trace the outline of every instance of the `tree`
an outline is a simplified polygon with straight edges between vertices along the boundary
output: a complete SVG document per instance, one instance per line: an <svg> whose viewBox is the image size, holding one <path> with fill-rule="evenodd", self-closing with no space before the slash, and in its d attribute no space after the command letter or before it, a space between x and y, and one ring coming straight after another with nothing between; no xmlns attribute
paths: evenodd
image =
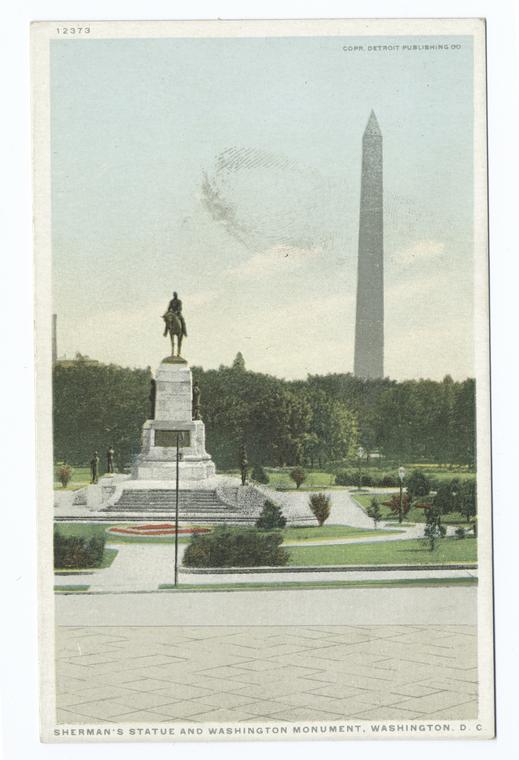
<svg viewBox="0 0 519 760"><path fill-rule="evenodd" d="M256 522L256 527L265 530L270 530L278 528L284 528L286 524L286 519L283 515L282 511L279 507L269 500L266 500L259 517Z"/></svg>
<svg viewBox="0 0 519 760"><path fill-rule="evenodd" d="M73 465L85 465L90 461L93 451L106 449L112 442L118 452L121 465L129 464L135 455L139 453L142 427L149 414L149 400L151 373L149 369L132 369L109 365L78 362L72 365L62 366L58 363L53 369L53 414L54 454L58 461L66 460Z"/></svg>
<svg viewBox="0 0 519 760"><path fill-rule="evenodd" d="M377 498L373 497L367 511L368 516L374 521L374 526L376 530L377 523L381 520L381 511L379 502Z"/></svg>
<svg viewBox="0 0 519 760"><path fill-rule="evenodd" d="M61 483L63 488L65 488L71 480L73 471L69 464L64 463L58 467L56 472L57 478Z"/></svg>
<svg viewBox="0 0 519 760"><path fill-rule="evenodd" d="M406 488L408 494L411 501L414 501L416 498L428 495L430 491L430 482L426 475L420 470L416 468L407 479Z"/></svg>
<svg viewBox="0 0 519 760"><path fill-rule="evenodd" d="M459 511L466 519L470 523L472 518L477 516L477 498L476 479L471 479L463 482L460 487L459 496L459 503L460 501Z"/></svg>
<svg viewBox="0 0 519 760"><path fill-rule="evenodd" d="M441 482L438 486L432 502L433 506L438 510L440 514L445 515L451 512L455 512L460 502L458 497L459 487L459 481L455 480L449 482Z"/></svg>
<svg viewBox="0 0 519 760"><path fill-rule="evenodd" d="M241 352L238 352L235 357L232 364L232 368L233 370L242 371L246 371L245 361L243 356Z"/></svg>
<svg viewBox="0 0 519 760"><path fill-rule="evenodd" d="M267 473L264 468L260 465L254 465L252 472L252 479L258 483L263 484L269 484L269 477Z"/></svg>
<svg viewBox="0 0 519 760"><path fill-rule="evenodd" d="M441 515L439 511L432 506L425 511L426 521L424 531L424 536L429 543L430 550L433 551L439 539L443 538L446 533L446 528L441 523Z"/></svg>
<svg viewBox="0 0 519 760"><path fill-rule="evenodd" d="M295 483L298 490L300 486L306 479L306 473L303 468L299 467L295 467L290 473L290 477Z"/></svg>
<svg viewBox="0 0 519 760"><path fill-rule="evenodd" d="M319 526L322 526L329 516L331 509L331 501L329 496L321 492L310 495L309 505L312 512L316 518Z"/></svg>
<svg viewBox="0 0 519 760"><path fill-rule="evenodd" d="M398 516L400 522L402 522L402 518L406 516L410 510L411 506L411 502L408 494L404 493L402 495L402 502L400 502L400 494L393 494L390 500L383 502L383 505L389 507L393 516Z"/></svg>

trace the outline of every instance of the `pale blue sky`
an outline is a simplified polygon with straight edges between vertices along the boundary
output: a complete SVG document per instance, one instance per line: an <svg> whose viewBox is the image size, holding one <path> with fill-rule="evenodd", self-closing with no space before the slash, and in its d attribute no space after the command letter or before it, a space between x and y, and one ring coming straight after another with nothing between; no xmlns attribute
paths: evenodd
<svg viewBox="0 0 519 760"><path fill-rule="evenodd" d="M70 356L77 350L103 360L136 366L157 365L167 351L160 318L174 288L182 297L189 333L185 354L190 362L210 367L229 362L241 350L249 368L291 378L313 373L352 371L362 132L373 107L384 137L386 288L386 373L395 378L473 375L472 48L470 38L296 38L264 39L168 39L52 41L51 56L54 309L58 314L59 352ZM447 51L344 52L345 44L440 44L462 45Z"/></svg>

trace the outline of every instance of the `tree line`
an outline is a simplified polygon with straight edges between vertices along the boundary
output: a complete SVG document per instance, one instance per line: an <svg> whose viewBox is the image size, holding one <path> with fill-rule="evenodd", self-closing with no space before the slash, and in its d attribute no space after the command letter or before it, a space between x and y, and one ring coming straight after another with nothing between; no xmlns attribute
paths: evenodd
<svg viewBox="0 0 519 760"><path fill-rule="evenodd" d="M249 463L265 466L294 466L321 467L354 458L358 446L362 445L368 456L379 450L386 458L397 461L425 461L474 465L475 455L475 382L471 379L456 383L449 376L440 382L428 380L363 380L348 374L311 375L306 380L290 381L246 370L243 357L238 356L232 366L209 370L193 366L193 378L198 381L202 392L202 417L206 426L207 448L219 469L238 467L240 446L245 443ZM53 377L54 458L77 466L88 463L95 449L102 455L108 446L114 445L118 468L128 465L139 451L142 424L149 417L151 369L131 369L118 366L77 362L66 366L55 365Z"/></svg>

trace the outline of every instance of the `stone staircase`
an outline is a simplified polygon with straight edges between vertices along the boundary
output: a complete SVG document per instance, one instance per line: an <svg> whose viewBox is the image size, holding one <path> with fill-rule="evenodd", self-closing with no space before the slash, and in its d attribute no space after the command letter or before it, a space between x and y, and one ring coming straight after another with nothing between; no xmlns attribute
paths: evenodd
<svg viewBox="0 0 519 760"><path fill-rule="evenodd" d="M239 524L254 524L259 514L260 508L242 508L224 502L218 496L216 490L179 490L179 516L182 521L191 523L206 524L230 523ZM121 496L117 502L105 508L104 512L113 516L137 516L147 519L173 519L175 514L175 491L168 489L123 489Z"/></svg>

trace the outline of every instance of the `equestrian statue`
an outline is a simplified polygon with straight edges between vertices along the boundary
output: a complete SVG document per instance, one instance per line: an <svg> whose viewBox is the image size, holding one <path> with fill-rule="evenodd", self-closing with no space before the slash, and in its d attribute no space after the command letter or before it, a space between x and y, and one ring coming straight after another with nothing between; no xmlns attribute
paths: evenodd
<svg viewBox="0 0 519 760"><path fill-rule="evenodd" d="M177 339L177 356L181 357L181 350L183 337L187 337L187 333L185 321L182 312L182 302L178 297L177 293L173 292L173 297L169 303L166 311L162 317L165 323L164 336L170 335L171 343L171 356L175 356L175 335Z"/></svg>

